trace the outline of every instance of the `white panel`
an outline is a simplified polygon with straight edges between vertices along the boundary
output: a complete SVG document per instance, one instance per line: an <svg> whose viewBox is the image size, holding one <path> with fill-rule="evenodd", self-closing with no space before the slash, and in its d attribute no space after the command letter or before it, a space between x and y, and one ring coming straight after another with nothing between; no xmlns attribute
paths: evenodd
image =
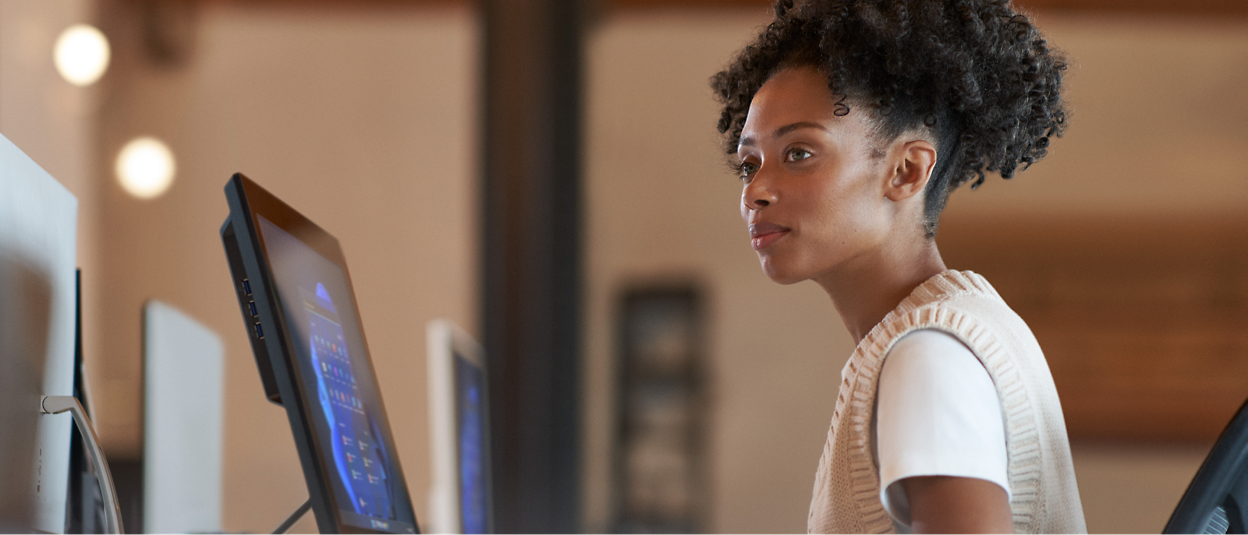
<svg viewBox="0 0 1248 535"><path fill-rule="evenodd" d="M65 519L71 415L40 415L39 395L72 395L75 325L75 247L78 200L6 138L0 135L0 530L64 532Z"/></svg>
<svg viewBox="0 0 1248 535"><path fill-rule="evenodd" d="M144 412L144 531L151 533L221 532L223 406L223 346L217 334L175 308L158 301L149 301L144 308L145 403Z"/></svg>

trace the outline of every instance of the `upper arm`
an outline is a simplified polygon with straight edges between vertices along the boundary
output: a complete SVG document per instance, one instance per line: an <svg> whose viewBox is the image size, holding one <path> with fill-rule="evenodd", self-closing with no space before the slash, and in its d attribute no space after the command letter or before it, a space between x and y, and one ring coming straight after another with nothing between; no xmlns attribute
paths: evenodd
<svg viewBox="0 0 1248 535"><path fill-rule="evenodd" d="M911 528L914 533L1014 533L1013 518L1006 493L999 485L982 479L944 476L909 477L900 481L909 499L911 515Z"/></svg>
<svg viewBox="0 0 1248 535"><path fill-rule="evenodd" d="M993 380L973 353L957 339L943 332L923 330L904 337L889 352L880 376L875 427L883 500L890 515L917 531L1012 531L1012 513L1009 506L1008 465L1003 414Z"/></svg>

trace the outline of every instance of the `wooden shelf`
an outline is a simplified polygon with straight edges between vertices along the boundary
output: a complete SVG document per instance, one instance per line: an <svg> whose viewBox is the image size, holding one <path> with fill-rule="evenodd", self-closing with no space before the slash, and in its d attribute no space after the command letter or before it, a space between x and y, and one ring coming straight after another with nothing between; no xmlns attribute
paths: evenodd
<svg viewBox="0 0 1248 535"><path fill-rule="evenodd" d="M969 269L984 275L1033 331L1049 362L1072 438L1189 441L1213 441L1248 396L1248 247L1248 221L1240 220L1139 220L1044 221L1027 223L1005 221L947 222L937 240L947 265L955 269Z"/></svg>

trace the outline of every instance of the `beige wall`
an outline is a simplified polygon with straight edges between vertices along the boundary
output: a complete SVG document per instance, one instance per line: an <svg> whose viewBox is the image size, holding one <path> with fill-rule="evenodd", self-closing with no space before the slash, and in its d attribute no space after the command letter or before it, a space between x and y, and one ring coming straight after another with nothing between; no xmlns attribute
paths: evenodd
<svg viewBox="0 0 1248 535"><path fill-rule="evenodd" d="M781 288L762 276L738 215L739 185L723 164L714 127L718 115L706 82L768 18L762 10L710 15L704 13L623 14L608 19L591 39L589 74L586 417L586 529L605 530L610 520L609 462L613 444L612 309L619 291L629 283L675 276L700 280L710 292L711 360L715 404L711 417L711 530L731 532L801 532L804 528L814 471L831 417L838 374L853 345L824 293L810 282ZM1238 215L1248 203L1248 139L1248 25L1242 22L1047 16L1038 19L1053 43L1069 52L1073 64L1068 80L1073 119L1067 136L1054 144L1051 157L1008 184L996 178L975 192L960 191L954 195L945 217L965 230L1013 218L1041 220L1074 216L1145 219L1160 216L1230 217ZM1208 445L1075 444L1074 455L1090 530L1101 532L1159 532L1204 455Z"/></svg>
<svg viewBox="0 0 1248 535"><path fill-rule="evenodd" d="M222 188L232 173L241 170L336 236L346 252L377 375L415 507L423 516L428 484L424 327L427 320L444 315L475 332L475 80L476 36L471 12L459 9L399 8L351 9L259 8L207 2L195 16L190 53L183 65L159 68L148 63L138 45L133 2L121 2L104 22L117 48L117 67L107 91L100 124L103 221L101 241L107 285L102 320L105 369L98 396L109 402L99 421L109 455L131 456L139 445L140 306L151 297L179 307L220 333L226 345L224 529L267 533L307 497L285 413L265 400L231 286L218 229L228 213ZM144 202L125 195L108 172L115 154L131 137L147 134L163 138L176 154L179 172L171 189L161 198ZM310 514L294 530L315 530Z"/></svg>

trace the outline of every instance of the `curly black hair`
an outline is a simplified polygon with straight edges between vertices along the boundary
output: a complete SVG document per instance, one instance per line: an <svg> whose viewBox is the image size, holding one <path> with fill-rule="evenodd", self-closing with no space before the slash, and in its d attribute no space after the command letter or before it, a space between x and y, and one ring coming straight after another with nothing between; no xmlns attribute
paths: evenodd
<svg viewBox="0 0 1248 535"><path fill-rule="evenodd" d="M1027 17L1014 11L1007 0L809 0L796 5L793 0L777 0L774 20L722 71L713 76L710 83L723 107L717 129L725 135L725 152L735 155L751 101L762 85L782 67L812 66L827 74L829 88L838 100L836 115L844 116L859 102L869 110L879 141L891 142L904 132L926 127L934 135L938 153L937 166L925 190L924 229L929 239L935 236L938 220L951 191L969 180L973 190L984 182L985 172L998 172L1007 179L1046 155L1050 138L1062 135L1068 115L1061 94L1062 77L1068 65L1063 55L1050 47Z"/></svg>

